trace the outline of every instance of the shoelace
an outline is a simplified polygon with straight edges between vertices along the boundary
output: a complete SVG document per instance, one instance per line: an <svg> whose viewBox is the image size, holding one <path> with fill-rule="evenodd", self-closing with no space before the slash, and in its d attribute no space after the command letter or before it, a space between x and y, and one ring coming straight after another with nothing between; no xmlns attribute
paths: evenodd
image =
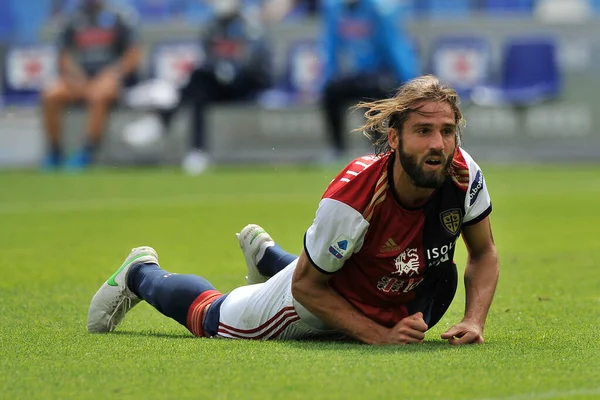
<svg viewBox="0 0 600 400"><path fill-rule="evenodd" d="M132 304L130 297L124 296L120 302L116 305L115 310L110 316L108 321L109 325L109 330L113 330L116 326L123 318L125 314L131 307L131 302Z"/></svg>

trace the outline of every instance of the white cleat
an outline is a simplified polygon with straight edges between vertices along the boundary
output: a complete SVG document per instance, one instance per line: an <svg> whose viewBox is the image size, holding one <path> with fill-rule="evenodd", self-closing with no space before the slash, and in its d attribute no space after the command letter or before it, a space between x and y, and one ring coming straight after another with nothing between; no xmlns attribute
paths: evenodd
<svg viewBox="0 0 600 400"><path fill-rule="evenodd" d="M182 162L182 168L185 173L189 175L194 176L202 174L210 165L210 159L207 153L203 151L199 150L193 150L186 155Z"/></svg>
<svg viewBox="0 0 600 400"><path fill-rule="evenodd" d="M241 248L244 255L247 267L247 272L246 281L248 285L266 282L269 278L259 272L257 265L259 260L257 258L262 248L264 256L264 248L274 245L275 243L269 234L261 227L255 224L250 224L243 228L240 233L236 234Z"/></svg>
<svg viewBox="0 0 600 400"><path fill-rule="evenodd" d="M141 263L153 263L158 264L158 256L155 250L151 247L139 247L133 249L120 267L115 272L101 287L92 298L88 312L87 327L89 333L105 333L113 331L117 325L121 322L127 312L142 300L131 292L127 286L127 276L129 271L133 265Z"/></svg>

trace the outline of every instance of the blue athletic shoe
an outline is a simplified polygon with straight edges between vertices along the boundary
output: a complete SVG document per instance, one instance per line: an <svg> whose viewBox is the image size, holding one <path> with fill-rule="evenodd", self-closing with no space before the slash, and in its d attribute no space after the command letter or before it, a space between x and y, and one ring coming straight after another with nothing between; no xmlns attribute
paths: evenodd
<svg viewBox="0 0 600 400"><path fill-rule="evenodd" d="M92 159L91 152L85 149L83 149L73 154L70 158L69 158L65 164L65 168L69 170L75 171L82 170L87 168L91 165Z"/></svg>
<svg viewBox="0 0 600 400"><path fill-rule="evenodd" d="M44 158L44 159L41 166L44 171L53 171L59 168L60 168L62 162L61 157L60 157L56 154L48 153Z"/></svg>

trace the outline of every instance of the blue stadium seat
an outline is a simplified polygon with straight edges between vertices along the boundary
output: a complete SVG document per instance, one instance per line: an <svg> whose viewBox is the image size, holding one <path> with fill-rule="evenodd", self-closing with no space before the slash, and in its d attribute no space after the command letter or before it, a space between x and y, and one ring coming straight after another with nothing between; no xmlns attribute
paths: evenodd
<svg viewBox="0 0 600 400"><path fill-rule="evenodd" d="M523 37L510 40L506 43L502 63L501 80L498 85L478 87L473 93L472 97L475 102L481 104L509 104L521 106L533 104L554 98L560 94L561 88L561 78L556 53L556 44L552 38Z"/></svg>
<svg viewBox="0 0 600 400"><path fill-rule="evenodd" d="M203 22L207 21L212 18L213 14L212 6L208 2L199 0L187 0L185 4L183 13L188 21L193 22Z"/></svg>
<svg viewBox="0 0 600 400"><path fill-rule="evenodd" d="M306 18L309 16L309 12L308 5L302 2L296 2L296 5L292 7L288 14L283 17L282 22L292 22L301 20Z"/></svg>
<svg viewBox="0 0 600 400"><path fill-rule="evenodd" d="M318 41L312 40L302 40L290 45L287 55L287 59L283 76L273 89L265 91L259 98L259 103L266 108L282 108L295 105L304 104L310 104L314 103L320 99L324 85L323 60L323 51Z"/></svg>
<svg viewBox="0 0 600 400"><path fill-rule="evenodd" d="M0 43L6 43L12 39L12 37L14 26L14 19L12 13L12 9L11 4L5 1L0 1Z"/></svg>
<svg viewBox="0 0 600 400"><path fill-rule="evenodd" d="M172 17L174 13L173 11L177 6L176 2L169 0L132 0L132 5L136 10L142 20L157 22L168 20Z"/></svg>
<svg viewBox="0 0 600 400"><path fill-rule="evenodd" d="M63 0L57 3L60 3L54 6L55 10L58 14L68 14L74 12L79 6L80 0Z"/></svg>
<svg viewBox="0 0 600 400"><path fill-rule="evenodd" d="M11 4L13 23L13 43L26 44L36 43L38 39L39 30L49 18L51 13L51 5L50 0L36 0L34 8L30 2L19 0L11 0ZM2 0L4 3L6 0Z"/></svg>
<svg viewBox="0 0 600 400"><path fill-rule="evenodd" d="M600 0L588 0L590 3L590 5L595 12L595 13L600 14Z"/></svg>
<svg viewBox="0 0 600 400"><path fill-rule="evenodd" d="M474 88L489 82L491 75L491 50L489 42L482 37L463 36L465 37L445 37L434 42L430 63L431 72L446 83L452 86L465 101L468 101Z"/></svg>
<svg viewBox="0 0 600 400"><path fill-rule="evenodd" d="M532 14L534 7L534 0L485 0L483 5L484 11L491 14L514 13L519 13Z"/></svg>
<svg viewBox="0 0 600 400"><path fill-rule="evenodd" d="M417 2L419 8L426 13L427 16L434 18L467 18L471 13L472 9L470 0L421 0Z"/></svg>
<svg viewBox="0 0 600 400"><path fill-rule="evenodd" d="M175 9L171 10L175 13L180 9L182 13L189 22L206 22L214 17L214 12L210 0L175 0L179 5L175 5ZM261 0L241 0L243 8L247 11L252 11L257 9L262 6Z"/></svg>

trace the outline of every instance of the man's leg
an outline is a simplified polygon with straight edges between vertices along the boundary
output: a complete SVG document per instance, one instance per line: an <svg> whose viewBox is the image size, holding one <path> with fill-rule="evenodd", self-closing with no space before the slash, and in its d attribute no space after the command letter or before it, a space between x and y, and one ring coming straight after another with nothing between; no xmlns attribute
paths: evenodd
<svg viewBox="0 0 600 400"><path fill-rule="evenodd" d="M55 83L44 90L41 97L42 102L41 106L43 115L44 127L47 140L47 153L43 167L49 169L56 168L62 163L63 151L61 143L62 119L62 114L66 104L80 99L83 93L75 87L69 86L64 80L60 80Z"/></svg>
<svg viewBox="0 0 600 400"><path fill-rule="evenodd" d="M169 273L153 263L144 264L137 264L132 267L127 277L127 285L133 294L146 301L164 315L173 319L192 331L196 336L203 336L202 324L204 315L204 308L222 295L205 279L199 276L187 274L183 275ZM190 314L193 304L195 309L201 309L196 316Z"/></svg>
<svg viewBox="0 0 600 400"><path fill-rule="evenodd" d="M158 116L165 131L169 131L174 117L182 106L187 103L192 101L198 93L197 90L202 90L203 84L203 77L199 69L196 69L191 72L188 80L183 86L178 89L179 95L179 101L175 106L158 110Z"/></svg>
<svg viewBox="0 0 600 400"><path fill-rule="evenodd" d="M81 151L75 154L68 162L68 167L76 169L84 168L92 163L94 154L99 145L107 123L111 107L121 91L121 83L118 76L114 72L106 71L91 79L86 89L86 99L88 107L88 119L86 127L86 136L85 143Z"/></svg>
<svg viewBox="0 0 600 400"><path fill-rule="evenodd" d="M297 256L287 252L274 242L270 235L261 227L255 224L250 224L243 228L237 236L246 261L248 274L246 280L248 284L254 284L264 282L282 270L298 257Z"/></svg>
<svg viewBox="0 0 600 400"><path fill-rule="evenodd" d="M334 154L332 155L336 158L340 156L344 153L346 147L344 134L343 131L343 103L347 102L344 86L344 82L339 80L335 80L326 83L324 90L323 103L328 131L329 143Z"/></svg>
<svg viewBox="0 0 600 400"><path fill-rule="evenodd" d="M331 81L327 83L325 87L323 100L330 137L330 143L333 147L335 152L338 157L344 154L347 149L346 133L344 130L344 119L346 107L349 103L359 100L369 101L382 99L387 97L392 93L396 84L393 77L386 73L377 73L373 74L362 74Z"/></svg>
<svg viewBox="0 0 600 400"><path fill-rule="evenodd" d="M183 98L189 98L192 109L192 115L190 128L191 134L190 150L182 162L182 167L185 172L191 175L198 175L205 171L209 164L209 158L206 152L206 137L205 116L207 106L213 101L217 100L221 93L222 89L211 71L202 68L198 68L193 72L183 94Z"/></svg>
<svg viewBox="0 0 600 400"><path fill-rule="evenodd" d="M101 287L94 296L90 304L87 323L88 331L92 333L104 333L112 331L122 320L127 312L142 300L146 300L164 315L172 318L189 329L195 336L203 336L204 332L203 325L204 314L208 306L224 297L207 281L199 276L172 274L160 268L158 264L158 257L154 249L150 247L140 247L132 250L121 266L117 270ZM214 329L216 333L216 323Z"/></svg>
<svg viewBox="0 0 600 400"><path fill-rule="evenodd" d="M272 246L267 246L262 257L258 258L257 268L262 275L269 277L273 276L282 270L293 261L299 257L284 250L276 243Z"/></svg>

